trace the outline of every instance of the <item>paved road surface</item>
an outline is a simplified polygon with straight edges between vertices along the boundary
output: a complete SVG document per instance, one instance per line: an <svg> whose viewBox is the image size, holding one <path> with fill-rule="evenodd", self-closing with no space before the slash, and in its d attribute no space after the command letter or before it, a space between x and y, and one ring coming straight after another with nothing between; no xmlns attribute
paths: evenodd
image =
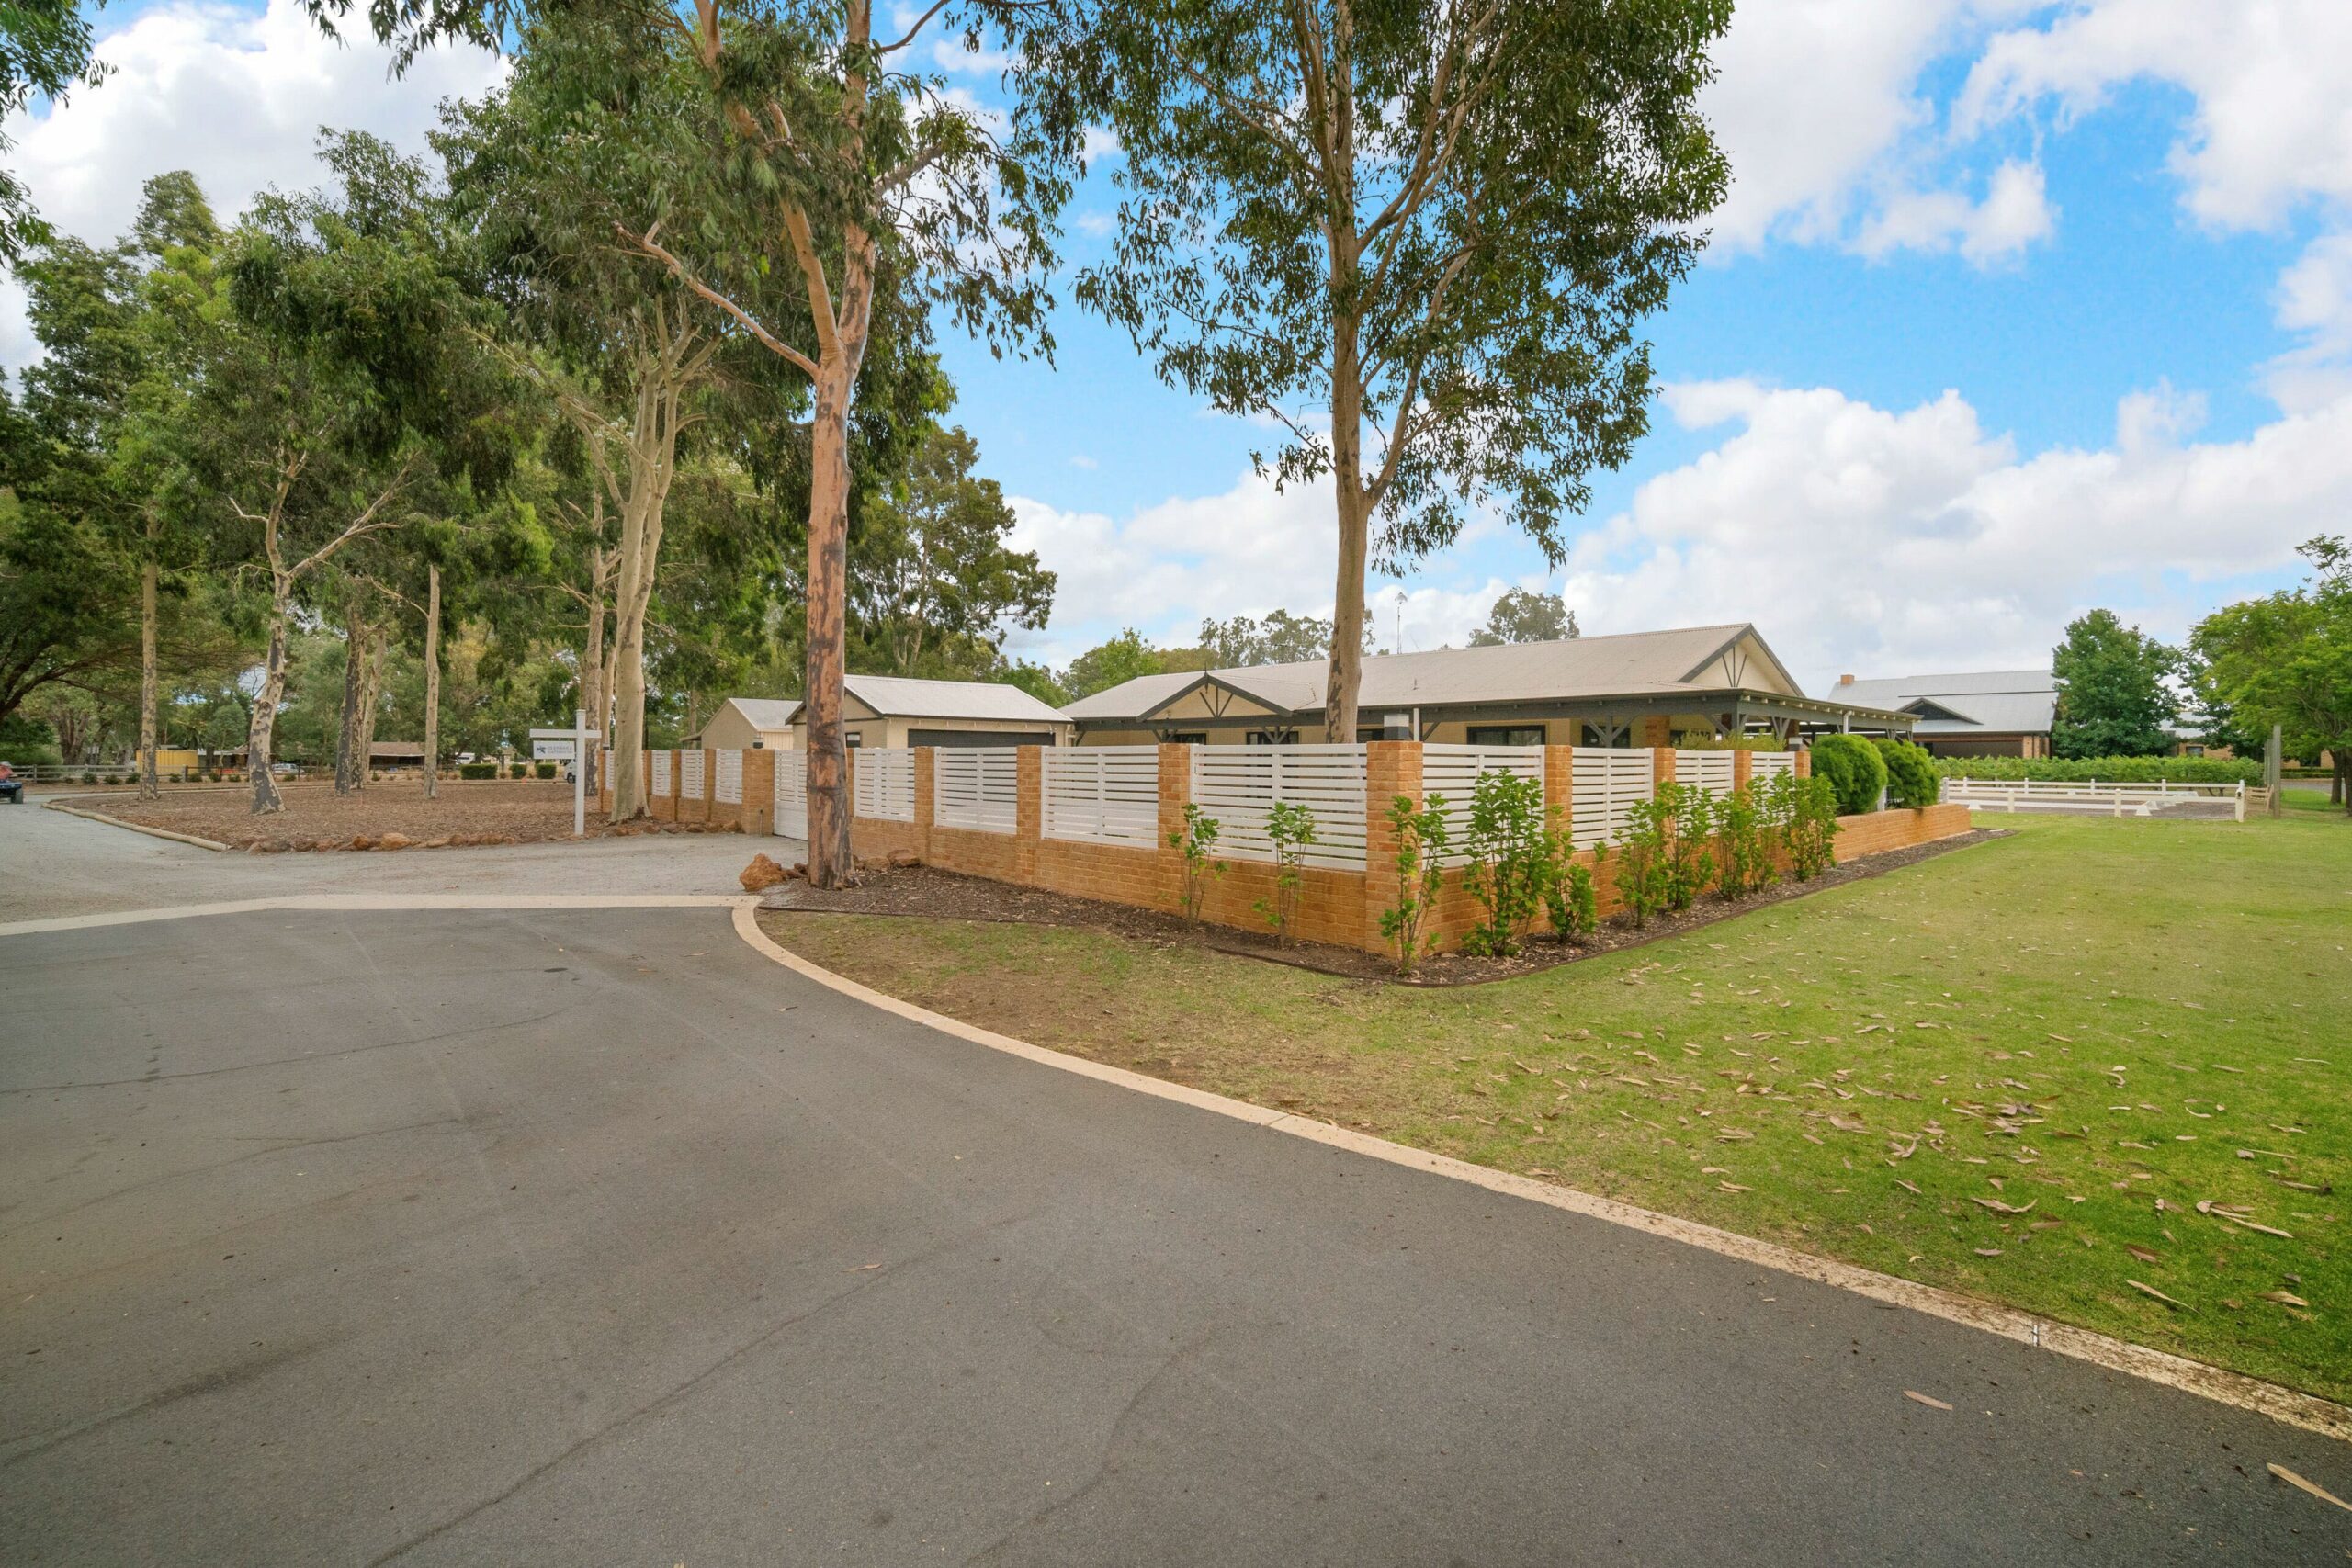
<svg viewBox="0 0 2352 1568"><path fill-rule="evenodd" d="M440 851L258 855L209 851L37 807L37 796L21 807L0 806L0 923L111 911L310 893L435 893L452 890L490 894L739 894L738 874L755 852L765 851L788 864L806 854L800 841L720 834L645 837Z"/></svg>
<svg viewBox="0 0 2352 1568"><path fill-rule="evenodd" d="M718 910L240 915L0 939L0 1562L329 1563L1385 1564L2345 1563L2352 1518L2267 1478L2267 1460L2352 1494L2352 1448L1983 1335L1678 1246L1007 1057L865 1009L752 953Z"/></svg>

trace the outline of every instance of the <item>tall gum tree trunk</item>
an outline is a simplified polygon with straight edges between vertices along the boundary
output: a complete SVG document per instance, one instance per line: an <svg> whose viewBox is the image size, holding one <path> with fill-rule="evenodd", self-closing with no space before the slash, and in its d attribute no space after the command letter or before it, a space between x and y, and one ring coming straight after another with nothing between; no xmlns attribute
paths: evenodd
<svg viewBox="0 0 2352 1568"><path fill-rule="evenodd" d="M159 568L152 556L141 566L141 683L138 798L144 800L159 798L160 790L157 761L159 683L157 649L158 583Z"/></svg>
<svg viewBox="0 0 2352 1568"><path fill-rule="evenodd" d="M845 667L844 640L848 397L854 377L829 359L819 380L811 436L812 485L808 542L805 700L808 719L807 776L808 878L812 886L829 889L847 886L854 871L841 706Z"/></svg>
<svg viewBox="0 0 2352 1568"><path fill-rule="evenodd" d="M252 815L281 812L284 805L271 769L275 719L284 693L287 630L290 611L291 582L281 579L273 584L268 645L263 679L254 703L248 736L247 763L252 790Z"/></svg>
<svg viewBox="0 0 2352 1568"><path fill-rule="evenodd" d="M376 735L385 669L390 639L389 626L376 626L370 627L368 659L363 669L358 707L356 716L352 792L364 793L371 778L374 739Z"/></svg>
<svg viewBox="0 0 2352 1568"><path fill-rule="evenodd" d="M358 720L366 660L368 630L359 589L355 585L349 592L345 617L345 666L334 763L334 792L341 796L354 790L355 746L357 739Z"/></svg>
<svg viewBox="0 0 2352 1568"><path fill-rule="evenodd" d="M440 570L437 564L428 564L428 603L424 638L424 701L423 756L424 793L426 799L437 798L440 703Z"/></svg>
<svg viewBox="0 0 2352 1568"><path fill-rule="evenodd" d="M1332 635L1328 667L1325 739L1347 745L1355 741L1361 675L1365 575L1372 497L1364 487L1362 457L1363 388L1358 292L1362 243L1358 224L1354 162L1351 3L1340 0L1334 8L1329 79L1319 117L1327 129L1326 219L1332 306L1332 462L1338 539Z"/></svg>

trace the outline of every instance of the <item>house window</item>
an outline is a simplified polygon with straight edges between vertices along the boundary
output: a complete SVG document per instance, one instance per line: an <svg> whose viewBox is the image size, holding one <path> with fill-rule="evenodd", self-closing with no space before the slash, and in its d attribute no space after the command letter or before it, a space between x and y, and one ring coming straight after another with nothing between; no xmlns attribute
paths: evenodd
<svg viewBox="0 0 2352 1568"><path fill-rule="evenodd" d="M1245 743L1252 745L1296 744L1298 733L1295 729L1274 730L1271 729L1254 729L1248 732Z"/></svg>
<svg viewBox="0 0 2352 1568"><path fill-rule="evenodd" d="M1167 743L1183 745L1204 745L1208 743L1207 732L1175 732L1166 736Z"/></svg>
<svg viewBox="0 0 2352 1568"><path fill-rule="evenodd" d="M1588 747L1626 749L1632 746L1631 726L1623 724L1586 723L1581 726L1580 744Z"/></svg>
<svg viewBox="0 0 2352 1568"><path fill-rule="evenodd" d="M1502 725L1469 726L1467 731L1468 743L1475 746L1515 747L1539 746L1544 743L1545 736L1544 727L1538 725Z"/></svg>

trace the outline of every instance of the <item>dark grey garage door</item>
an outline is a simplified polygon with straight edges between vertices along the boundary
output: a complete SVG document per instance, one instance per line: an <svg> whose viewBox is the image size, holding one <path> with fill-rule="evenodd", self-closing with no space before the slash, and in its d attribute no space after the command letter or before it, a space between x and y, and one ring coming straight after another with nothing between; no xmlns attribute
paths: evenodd
<svg viewBox="0 0 2352 1568"><path fill-rule="evenodd" d="M915 747L956 748L995 748L1012 746L1042 746L1053 744L1051 733L1017 731L977 731L910 728L909 744Z"/></svg>

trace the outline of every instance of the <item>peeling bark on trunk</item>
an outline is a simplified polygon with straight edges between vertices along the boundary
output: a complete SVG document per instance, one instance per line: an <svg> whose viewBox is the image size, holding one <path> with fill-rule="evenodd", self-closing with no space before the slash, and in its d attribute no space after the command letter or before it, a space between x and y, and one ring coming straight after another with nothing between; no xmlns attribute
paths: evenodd
<svg viewBox="0 0 2352 1568"><path fill-rule="evenodd" d="M252 791L252 815L274 813L284 808L271 769L275 719L284 694L287 628L290 614L291 581L281 571L275 571L273 584L268 645L263 680L254 703L248 734L247 764Z"/></svg>
<svg viewBox="0 0 2352 1568"><path fill-rule="evenodd" d="M147 801L160 797L157 761L159 683L157 647L158 586L159 568L152 557L141 567L141 682L138 798ZM152 551L153 532L151 525L149 538Z"/></svg>
<svg viewBox="0 0 2352 1568"><path fill-rule="evenodd" d="M348 795L360 785L355 782L355 773L364 781L364 753L356 754L368 650L368 629L365 615L364 591L355 584L349 589L345 617L345 665L334 765L334 792L339 795Z"/></svg>
<svg viewBox="0 0 2352 1568"><path fill-rule="evenodd" d="M389 628L379 626L370 626L367 661L362 667L358 706L356 716L352 791L358 794L367 788L372 773L373 741L376 733L384 673L390 642Z"/></svg>
<svg viewBox="0 0 2352 1568"><path fill-rule="evenodd" d="M428 601L424 636L424 709L423 729L423 757L424 793L427 799L437 798L440 700L440 569L437 564L428 564Z"/></svg>
<svg viewBox="0 0 2352 1568"><path fill-rule="evenodd" d="M805 697L808 721L807 801L808 879L813 887L838 888L853 880L854 859L841 705L845 667L844 631L847 487L847 417L850 378L831 366L819 384L812 431L812 485L808 545Z"/></svg>

